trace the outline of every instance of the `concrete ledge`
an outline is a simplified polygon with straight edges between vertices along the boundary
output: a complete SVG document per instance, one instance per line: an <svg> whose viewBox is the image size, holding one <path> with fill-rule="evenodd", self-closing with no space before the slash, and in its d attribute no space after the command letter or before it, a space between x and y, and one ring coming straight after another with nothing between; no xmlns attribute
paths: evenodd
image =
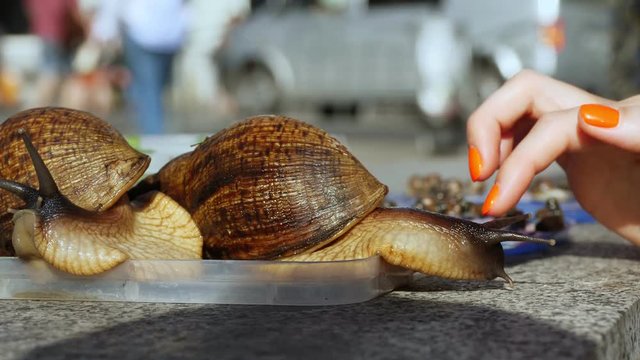
<svg viewBox="0 0 640 360"><path fill-rule="evenodd" d="M572 241L538 256L515 259L507 270L516 283L514 290L506 290L501 281L481 283L447 281L419 276L411 286L365 303L331 307L289 307L68 302L60 301L0 301L0 358L116 358L120 359L157 358L357 358L380 359L400 358L495 359L635 359L640 357L640 250L597 225L575 227L570 234Z"/></svg>

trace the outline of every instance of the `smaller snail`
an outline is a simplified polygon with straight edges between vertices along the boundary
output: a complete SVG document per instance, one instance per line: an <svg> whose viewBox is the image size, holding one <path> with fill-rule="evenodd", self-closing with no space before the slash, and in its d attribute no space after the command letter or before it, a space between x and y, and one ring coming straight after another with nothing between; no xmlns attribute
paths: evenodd
<svg viewBox="0 0 640 360"><path fill-rule="evenodd" d="M32 187L37 187L37 177L30 163L30 157L17 130L22 129L27 131L63 195L74 204L89 211L98 211L107 209L119 200L141 177L150 163L150 157L133 149L119 132L109 123L87 112L57 107L45 107L25 110L12 115L0 124L0 148L2 152L0 159L0 179L8 179ZM11 238L13 226L13 215L5 210L9 208L21 208L24 204L20 199L5 191L0 191L0 253L14 255Z"/></svg>
<svg viewBox="0 0 640 360"><path fill-rule="evenodd" d="M465 194L475 190L471 189L471 184L467 185L458 179L454 178L443 179L439 174L429 174L424 176L412 175L408 182L408 194L415 199L414 208L448 215L456 217L469 218L476 218L481 217L481 204L475 204L470 202L465 198Z"/></svg>
<svg viewBox="0 0 640 360"><path fill-rule="evenodd" d="M537 231L559 231L565 228L564 214L560 205L559 201L555 198L550 198L545 201L545 206L536 212L536 218L537 222L535 227Z"/></svg>
<svg viewBox="0 0 640 360"><path fill-rule="evenodd" d="M14 226L12 240L17 255L23 258L42 258L60 270L79 275L92 275L108 270L128 259L201 259L202 237L188 213L166 195L156 192L148 193L132 202L123 197L113 206L103 211L89 211L75 205L61 194L51 174L25 131L18 130L34 166L39 185L39 190L24 184L8 180L0 180L0 188L9 191L24 201L26 208L12 211Z"/></svg>
<svg viewBox="0 0 640 360"><path fill-rule="evenodd" d="M540 178L535 181L531 186L530 191L534 199L542 201L546 201L550 199L553 199L559 202L565 201L571 198L572 196L566 185L562 185L560 180L554 180L550 178Z"/></svg>

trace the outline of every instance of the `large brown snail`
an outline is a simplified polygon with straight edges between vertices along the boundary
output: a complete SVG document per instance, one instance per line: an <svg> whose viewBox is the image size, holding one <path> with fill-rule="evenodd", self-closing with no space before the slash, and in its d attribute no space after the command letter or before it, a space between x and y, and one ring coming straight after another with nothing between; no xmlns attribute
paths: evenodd
<svg viewBox="0 0 640 360"><path fill-rule="evenodd" d="M64 109L48 108L28 111L15 116L0 127L0 146L5 136L11 139L11 151L2 165L14 170L0 173L4 179L0 186L21 198L27 209L14 211L13 243L19 256L39 256L60 269L77 274L92 274L104 271L129 258L200 258L203 245L206 257L226 259L278 259L304 261L343 260L379 255L390 263L433 275L456 279L492 279L498 276L512 282L503 269L503 252L499 242L507 240L543 241L499 229L523 218L500 219L480 225L469 221L412 209L386 209L379 207L387 191L339 142L320 129L286 117L260 116L243 121L206 139L191 152L174 159L158 173L146 179L128 193L133 201L121 196L136 181L148 163L145 157L131 149L117 132L109 130L100 146L94 140L73 150L55 150L62 144L78 146L108 125L86 113ZM106 179L123 178L107 188L119 188L112 198L97 199L98 205L80 207L70 184L104 184L105 180L95 180L96 172ZM144 164L115 166L101 163L105 158L108 164L135 160ZM91 159L97 168L76 168ZM25 170L30 155L36 171ZM68 129L76 128L88 132L82 135ZM36 131L44 123L49 125L49 130ZM88 126L88 118L100 126ZM55 160L66 153L65 161ZM35 138L32 146L27 133ZM88 187L89 194L99 192ZM75 168L73 176L66 172ZM25 143L18 147L18 139Z"/></svg>
<svg viewBox="0 0 640 360"><path fill-rule="evenodd" d="M0 187L12 193L0 192L0 196L4 209L3 219L13 218L13 232L4 231L0 240L6 242L7 233L12 234L11 238L16 254L24 258L33 257L42 258L58 269L80 275L89 275L105 271L128 259L170 258L197 259L201 257L202 239L189 214L165 194L151 192L131 203L126 197L126 192L141 177L149 163L148 157L132 149L122 136L107 123L85 112L56 108L44 108L25 111L13 116L0 126L0 145L4 152L0 160ZM34 138L33 144L28 134Z"/></svg>
<svg viewBox="0 0 640 360"><path fill-rule="evenodd" d="M523 218L500 219L483 224L412 209L385 209L379 207L387 191L343 145L323 131L305 123L281 116L257 116L241 122L206 139L194 150L171 161L156 174L144 180L131 194L141 194L154 189L166 193L191 213L203 236L205 254L211 258L234 259L279 259L305 261L344 260L379 255L390 263L425 273L453 279L492 279L498 276L512 282L503 269L503 252L500 242L509 240L550 242L498 229L519 221Z"/></svg>

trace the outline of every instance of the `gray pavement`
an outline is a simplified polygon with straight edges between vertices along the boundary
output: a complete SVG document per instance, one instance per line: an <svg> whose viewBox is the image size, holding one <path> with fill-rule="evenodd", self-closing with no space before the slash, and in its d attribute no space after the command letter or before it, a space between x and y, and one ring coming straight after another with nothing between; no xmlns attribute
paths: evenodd
<svg viewBox="0 0 640 360"><path fill-rule="evenodd" d="M121 359L157 358L274 359L322 358L353 359L609 359L640 359L640 267L640 250L597 225L582 225L571 230L570 241L541 254L512 260L506 270L517 282L512 290L505 289L502 281L480 282L448 281L420 276L409 286L364 303L340 306L300 307L163 304L8 300L0 301L0 359L116 358Z"/></svg>

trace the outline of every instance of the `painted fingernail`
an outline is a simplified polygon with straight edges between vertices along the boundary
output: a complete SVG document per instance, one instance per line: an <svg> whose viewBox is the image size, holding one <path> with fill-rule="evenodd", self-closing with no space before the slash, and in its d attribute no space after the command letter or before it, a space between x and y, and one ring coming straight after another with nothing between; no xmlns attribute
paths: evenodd
<svg viewBox="0 0 640 360"><path fill-rule="evenodd" d="M472 181L478 181L482 168L482 158L479 151L476 147L471 145L468 149L468 156L469 170Z"/></svg>
<svg viewBox="0 0 640 360"><path fill-rule="evenodd" d="M492 208L495 201L499 194L499 184L497 183L493 185L493 186L489 192L483 205L482 210L482 214L485 216L489 213Z"/></svg>
<svg viewBox="0 0 640 360"><path fill-rule="evenodd" d="M585 104L580 107L579 112L580 117L588 124L594 126L605 128L611 128L617 126L619 121L619 113L617 110L607 106L596 104Z"/></svg>

